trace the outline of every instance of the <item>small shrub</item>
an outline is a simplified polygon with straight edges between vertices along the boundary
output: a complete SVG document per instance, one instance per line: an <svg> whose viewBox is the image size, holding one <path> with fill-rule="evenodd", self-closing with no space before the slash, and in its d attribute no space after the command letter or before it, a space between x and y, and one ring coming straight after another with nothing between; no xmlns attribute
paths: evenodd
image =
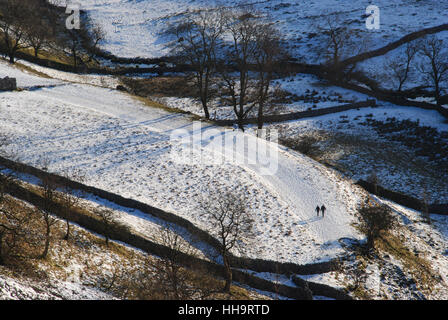
<svg viewBox="0 0 448 320"><path fill-rule="evenodd" d="M314 156L318 154L319 148L317 144L321 139L317 136L312 134L308 134L293 138L280 138L280 142L286 146L292 149L309 156Z"/></svg>
<svg viewBox="0 0 448 320"><path fill-rule="evenodd" d="M393 227L395 220L392 214L390 207L383 205L376 205L372 206L367 203L358 209L359 214L361 219L360 224L361 229L367 236L367 246L370 250L375 248L375 240L380 237L382 233L388 231Z"/></svg>

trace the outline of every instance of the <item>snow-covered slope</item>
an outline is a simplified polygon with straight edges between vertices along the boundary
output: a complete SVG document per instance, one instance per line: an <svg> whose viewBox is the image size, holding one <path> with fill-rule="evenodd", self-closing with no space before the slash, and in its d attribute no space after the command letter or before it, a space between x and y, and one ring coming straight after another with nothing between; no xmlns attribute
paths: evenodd
<svg viewBox="0 0 448 320"><path fill-rule="evenodd" d="M256 240L246 244L247 256L299 263L323 261L346 252L338 240L342 238L362 239L351 224L356 221L354 214L357 203L363 198L364 193L337 173L304 156L273 144L268 146L271 151L278 151L278 170L272 175L265 175L260 166L231 162L220 165L212 164L216 140L204 139L194 147L201 152L204 162L182 163L171 157L171 151L179 147L180 141L171 139L172 132L180 128L195 136L221 136L227 141L232 141L234 137L241 137L241 132L205 125L199 131L190 117L147 106L130 96L117 91L88 84L92 80L79 78L52 81L25 74L6 63L0 61L0 72L7 75L15 74L23 91L0 93L0 123L2 130L12 140L8 149L22 161L38 166L49 160L49 170L62 173L67 170L79 169L85 173L89 184L172 211L190 220L202 228L211 231L207 220L201 217L198 202L210 184L245 193L249 198L248 207L255 215ZM422 257L430 261L437 259L432 271L437 280L434 293L423 293L434 298L446 298L446 219L437 219L436 230L419 222L418 213L386 201L404 221L396 233L416 252L423 252ZM401 261L382 253L381 261L375 261L369 266L366 287L373 298L420 298L422 293L411 286L403 291L403 281L411 281L418 270L408 271ZM141 233L152 233L161 223L137 213L113 207L122 220ZM48 295L38 295L29 288L33 285L2 277L0 284L9 285L4 298L54 298ZM343 287L353 281L349 272L313 276L311 280ZM325 218L315 216L314 207L324 203L328 209ZM90 292L77 294L77 288L72 289L73 296L63 297L89 299ZM70 74L58 75L55 71L53 75L63 79L70 78ZM245 133L248 140L255 140L255 136ZM278 276L269 274L263 276L270 278ZM289 284L290 278L280 280ZM356 263L349 261L350 269Z"/></svg>
<svg viewBox="0 0 448 320"><path fill-rule="evenodd" d="M114 297L98 290L86 287L79 284L70 282L54 281L51 283L43 283L36 281L32 281L24 279L22 280L1 275L0 276L0 300L113 300Z"/></svg>
<svg viewBox="0 0 448 320"><path fill-rule="evenodd" d="M278 170L273 176L263 175L259 166L228 163L212 166L209 161L188 164L176 163L171 157L170 150L179 143L170 139L173 130L182 129L193 132L193 123L189 117L148 107L128 96L113 90L84 84L61 83L57 86L51 86L29 91L0 93L0 120L3 132L11 137L12 143L8 149L19 156L21 160L38 166L45 159L50 160L49 169L58 172L76 168L84 171L90 184L169 210L188 218L203 228L208 229L208 222L199 215L198 202L210 183L245 193L249 198L251 211L256 215L256 245L248 245L248 256L261 257L303 263L330 259L342 251L337 240L341 237L360 237L350 224L355 220L353 214L360 198L358 189L334 172L302 155L283 150L279 151ZM241 132L205 126L201 129L203 136L218 129L229 140ZM317 218L313 208L323 204L328 208L327 217ZM210 144L204 144L202 148L205 159L212 156ZM9 73L12 68L4 63L0 63L1 72ZM273 152L278 147L273 144Z"/></svg>
<svg viewBox="0 0 448 320"><path fill-rule="evenodd" d="M376 47L400 37L409 32L443 23L448 20L448 2L432 0L421 1L397 0L378 0L374 1L364 0L354 1L342 0L289 0L249 1L227 0L214 1L204 0L144 0L140 1L128 0L78 0L82 9L87 11L94 20L104 28L107 40L103 47L118 56L137 57L158 57L167 53L166 45L167 41L160 33L168 24L178 17L193 11L212 7L216 5L228 7L233 7L241 4L252 5L251 11L257 10L264 14L268 14L285 36L296 54L310 57L307 37L312 33L317 34L316 25L322 24L328 15L341 14L343 23L354 29L366 31L365 18L366 8L373 4L380 8L380 30L373 30L366 33L370 38L369 46Z"/></svg>
<svg viewBox="0 0 448 320"><path fill-rule="evenodd" d="M255 240L245 242L246 255L255 258L264 258L301 264L328 260L346 252L339 240L343 238L363 239L354 227L356 207L366 194L347 179L336 172L303 155L272 143L266 144L269 151L278 155L277 170L272 174L265 174L263 166L241 162L215 163L218 137L231 145L237 140L259 141L249 129L247 134L203 123L199 131L191 117L148 106L129 95L113 90L119 82L115 78L92 75L76 75L40 67L23 61L26 66L52 78L43 78L0 61L0 75L16 77L21 92L0 92L0 134L6 134L11 142L6 149L20 160L38 167L47 164L50 171L61 173L79 168L86 176L86 183L176 213L212 233L209 221L201 215L200 201L210 188L218 187L245 194L248 198L247 206L255 218ZM430 1L346 1L328 0L322 1L273 0L254 2L254 8L269 14L286 36L294 55L311 63L316 56L313 47L320 39L315 27L329 15L341 13L346 24L366 33L363 15L368 4L375 4L381 8L381 30L368 32L371 49L398 38L409 32L443 23L448 17L448 2ZM209 1L201 0L140 0L79 0L84 10L106 30L107 38L103 47L116 55L154 57L166 54L167 40L158 33L177 17L188 12L213 5ZM405 120L409 116L420 119L422 124L446 132L442 117L431 111L380 104L380 108L349 111L342 117L336 114L282 124L291 136L308 130L332 128L359 133L364 128L357 122L362 117L380 119L392 117ZM435 297L446 297L446 219L437 218L436 230L418 221L418 213L389 202L383 201L394 208L396 215L404 219L398 233L404 239L410 239L405 245L425 253L424 258L432 261L442 276L437 289L442 292ZM121 220L150 238L162 222L103 202L121 215ZM194 163L184 163L172 157L172 151L183 146L182 141L171 136L181 129L193 138L196 155ZM368 266L372 279L382 279L385 290L397 289L393 271L401 264L393 259L384 265L391 268L382 273L378 265ZM300 95L315 89L312 76L276 80L284 89ZM3 297L52 298L30 291L10 278L0 278L0 286L11 285ZM356 101L365 100L366 96L335 87L326 87L328 95ZM337 99L318 104L293 103L285 107L291 110L336 106ZM362 64L367 70L376 70L385 62L383 57ZM328 274L313 277L342 287L345 283ZM413 297L414 292L372 294L376 297ZM354 178L364 178L368 174L366 166L354 167ZM384 182L394 184L396 180L402 180L401 171L396 176L381 170L380 174L389 176ZM328 208L325 217L317 217L314 208L323 204ZM222 0L219 5L234 6L238 1ZM246 150L236 147L237 156L244 159ZM169 98L175 107L179 99ZM185 106L185 110L193 110L193 106ZM354 152L355 164L360 163ZM410 185L404 191L414 191Z"/></svg>

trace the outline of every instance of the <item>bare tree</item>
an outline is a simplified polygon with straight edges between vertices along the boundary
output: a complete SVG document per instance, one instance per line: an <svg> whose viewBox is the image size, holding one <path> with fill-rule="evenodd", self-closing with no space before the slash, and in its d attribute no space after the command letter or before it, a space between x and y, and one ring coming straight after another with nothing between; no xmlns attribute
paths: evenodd
<svg viewBox="0 0 448 320"><path fill-rule="evenodd" d="M341 62L350 55L357 54L364 50L367 42L367 37L358 30L350 29L344 21L341 14L328 14L324 19L323 23L316 26L317 31L325 36L325 40L320 43L317 49L318 55L318 59L324 58L325 63L328 69L329 76L338 80L348 76L356 69L356 64L341 67Z"/></svg>
<svg viewBox="0 0 448 320"><path fill-rule="evenodd" d="M79 65L83 63L82 56L83 51L84 53L83 41L81 37L81 31L77 29L66 30L64 34L59 36L59 40L62 48L67 49L67 54L71 55L74 69L77 70Z"/></svg>
<svg viewBox="0 0 448 320"><path fill-rule="evenodd" d="M13 182L14 178L14 174L12 173L8 173L3 171L1 172L0 173L0 203L3 201L7 190L11 182ZM4 147L8 145L9 144L9 140L5 134L1 133L0 134L0 155L3 155L4 151ZM2 167L0 167L0 169L5 169Z"/></svg>
<svg viewBox="0 0 448 320"><path fill-rule="evenodd" d="M156 287L154 279L154 263L153 261L154 257L146 256L145 258L143 267L139 268L133 273L130 276L128 282L125 286L129 289L126 293L125 297L129 299L146 300L154 300L160 296L160 290Z"/></svg>
<svg viewBox="0 0 448 320"><path fill-rule="evenodd" d="M61 190L62 192L58 195L59 201L62 206L64 213L66 224L66 235L64 236L64 240L69 240L70 236L70 225L71 227L70 221L72 217L72 210L79 204L80 200L80 194L75 194L75 192L81 192L78 190L74 190L70 185L66 183L61 186ZM81 183L84 179L84 176L78 171L71 173L65 173L65 179L73 179Z"/></svg>
<svg viewBox="0 0 448 320"><path fill-rule="evenodd" d="M260 24L257 29L255 38L257 46L257 49L255 55L258 76L256 88L256 98L258 105L258 129L262 129L263 125L263 119L264 109L270 97L269 95L274 71L277 62L284 57L280 43L280 35L277 29L275 29L272 25L266 24Z"/></svg>
<svg viewBox="0 0 448 320"><path fill-rule="evenodd" d="M28 242L36 243L34 228L37 223L35 219L35 210L27 208L19 208L16 203L6 196L7 193L10 188L15 182L15 177L14 173L6 172L1 172L0 175L0 265L6 264L6 259L13 254L18 252L23 245L21 244ZM0 135L0 148L7 144L8 140Z"/></svg>
<svg viewBox="0 0 448 320"><path fill-rule="evenodd" d="M237 118L239 128L244 131L243 121L247 116L257 105L254 94L256 90L256 84L250 72L250 67L255 64L255 60L258 48L257 43L257 30L259 26L257 18L250 13L242 11L227 12L226 23L226 27L227 33L231 39L226 47L225 54L225 58L229 65L225 68L221 68L222 84L221 83L223 100L231 105Z"/></svg>
<svg viewBox="0 0 448 320"><path fill-rule="evenodd" d="M221 42L221 37L224 31L224 23L225 17L222 10L215 9L215 10L202 11L199 13L191 15L182 20L179 24L174 27L170 28L168 33L174 34L177 40L173 47L173 54L180 58L182 62L187 62L192 66L199 98L202 104L203 110L206 118L210 119L209 106L209 101L212 96L212 78L216 70L217 59L216 55L218 46Z"/></svg>
<svg viewBox="0 0 448 320"><path fill-rule="evenodd" d="M352 33L348 27L344 24L339 15L329 15L325 18L325 22L321 25L317 26L318 31L326 36L326 40L323 44L323 50L318 54L324 54L325 59L327 64L333 66L334 68L338 68L340 62L347 54L350 44Z"/></svg>
<svg viewBox="0 0 448 320"><path fill-rule="evenodd" d="M45 244L44 249L40 257L41 259L45 259L47 256L49 251L51 239L51 229L53 225L57 223L57 220L52 214L55 209L55 202L57 198L57 193L56 195L58 185L53 177L49 176L44 176L41 181L41 185L43 193L43 204L40 209L45 225Z"/></svg>
<svg viewBox="0 0 448 320"><path fill-rule="evenodd" d="M20 250L21 244L31 237L32 230L29 226L34 220L34 214L33 210L18 209L14 203L7 205L4 204L10 200L4 199L0 202L0 265L4 265L6 263L6 259L15 253L17 254Z"/></svg>
<svg viewBox="0 0 448 320"><path fill-rule="evenodd" d="M26 35L26 40L29 47L33 48L34 52L34 56L37 58L41 49L46 45L49 39L50 38L47 38L49 28L47 26L41 25L33 25L35 26L30 25L29 28L33 30L32 31L28 31Z"/></svg>
<svg viewBox="0 0 448 320"><path fill-rule="evenodd" d="M96 215L97 215L102 223L102 228L103 228L102 232L105 237L106 244L108 247L109 241L109 240L114 230L115 231L119 226L119 222L117 221L115 213L112 210L104 208L100 208L100 209L95 210Z"/></svg>
<svg viewBox="0 0 448 320"><path fill-rule="evenodd" d="M55 40L55 45L58 49L62 50L64 54L72 57L72 63L76 72L80 65L85 65L87 61L92 61L91 57L88 52L93 55L98 45L102 40L104 36L102 29L87 18L84 17L79 29L74 28L72 29L67 29L63 19L59 19L56 24L58 31Z"/></svg>
<svg viewBox="0 0 448 320"><path fill-rule="evenodd" d="M42 48L51 44L55 37L56 31L56 26L55 22L57 19L57 15L54 11L50 9L48 5L39 1L34 0L29 2L29 13L27 18L26 35L26 42L34 51L34 56L38 57L39 52Z"/></svg>
<svg viewBox="0 0 448 320"><path fill-rule="evenodd" d="M97 287L106 292L113 293L119 296L126 296L127 292L126 292L128 288L124 288L123 282L125 282L126 274L126 268L119 264L114 261L111 266L111 275L109 276L103 273L97 281Z"/></svg>
<svg viewBox="0 0 448 320"><path fill-rule="evenodd" d="M13 174L11 173L2 173L4 172L0 173L0 203L4 200L7 190L10 185L14 180L15 178Z"/></svg>
<svg viewBox="0 0 448 320"><path fill-rule="evenodd" d="M222 100L232 107L238 121L239 127L244 130L243 121L254 108L258 107L259 128L262 127L264 108L269 98L269 91L275 64L279 58L281 53L279 32L263 19L255 16L247 10L235 10L213 9L190 15L175 26L168 29L167 33L176 36L177 41L172 45L174 55L192 66L197 90L206 118L210 118L209 101L214 95L215 73L219 73L221 78L220 86ZM227 63L217 65L221 58Z"/></svg>
<svg viewBox="0 0 448 320"><path fill-rule="evenodd" d="M168 257L158 260L153 263L153 266L156 272L155 275L157 283L157 287L162 291L165 299L173 300L181 300L192 299L197 290L191 283L193 279L191 271L185 269L181 266L182 260L185 254L192 256L195 256L194 250L188 242L187 242L177 233L171 227L162 227L158 234L160 243L170 249Z"/></svg>
<svg viewBox="0 0 448 320"><path fill-rule="evenodd" d="M91 28L90 39L91 40L90 47L94 53L97 50L101 42L104 41L105 37L105 33L103 29L100 25L96 24L93 24Z"/></svg>
<svg viewBox="0 0 448 320"><path fill-rule="evenodd" d="M84 32L84 46L87 50L88 54L88 59L87 63L92 61L99 62L95 59L95 55L100 51L99 45L104 41L105 37L105 32L101 26L93 22L89 19L85 24L87 25L88 32Z"/></svg>
<svg viewBox="0 0 448 320"><path fill-rule="evenodd" d="M9 251L14 247L15 239L18 234L18 228L20 225L20 219L10 212L6 210L0 209L0 265L5 265L5 257ZM4 247L8 247L8 251Z"/></svg>
<svg viewBox="0 0 448 320"><path fill-rule="evenodd" d="M26 44L26 35L28 15L27 2L23 3L15 0L0 0L0 30L2 45L8 56L11 64L15 63L15 58L18 51L29 46Z"/></svg>
<svg viewBox="0 0 448 320"><path fill-rule="evenodd" d="M197 266L193 269L189 269L182 266L186 263L186 256L196 257L196 250L185 240L170 226L165 226L160 228L156 235L158 242L167 248L163 251L168 255L162 258L147 256L144 262L144 267L137 270L129 276L126 286L128 289L128 297L132 299L144 299L181 300L204 299L216 292L216 281L205 272L202 268Z"/></svg>
<svg viewBox="0 0 448 320"><path fill-rule="evenodd" d="M358 209L361 218L360 222L360 226L363 232L365 232L367 236L367 247L370 249L374 249L375 245L375 240L381 236L382 232L386 231L392 228L394 224L395 220L392 215L392 212L389 206L383 205L374 205L372 206L367 203Z"/></svg>
<svg viewBox="0 0 448 320"><path fill-rule="evenodd" d="M417 52L417 47L414 43L408 42L404 53L405 57L405 61L401 56L390 61L386 65L387 69L389 69L393 78L397 83L398 87L396 91L401 92L403 86L410 77L412 73L411 65Z"/></svg>
<svg viewBox="0 0 448 320"><path fill-rule="evenodd" d="M418 67L420 71L427 81L431 83L434 89L434 97L438 105L441 105L442 83L448 79L448 50L446 49L446 45L443 41L434 36L428 36L421 44L419 52L426 61L421 63Z"/></svg>
<svg viewBox="0 0 448 320"><path fill-rule="evenodd" d="M231 250L235 248L243 250L242 240L250 240L253 236L253 220L247 208L247 200L243 195L221 190L216 190L209 193L208 198L201 202L202 215L208 220L214 233L221 243L221 255L223 260L225 271L225 281L224 292L229 293L232 280L232 272L230 258L231 254Z"/></svg>

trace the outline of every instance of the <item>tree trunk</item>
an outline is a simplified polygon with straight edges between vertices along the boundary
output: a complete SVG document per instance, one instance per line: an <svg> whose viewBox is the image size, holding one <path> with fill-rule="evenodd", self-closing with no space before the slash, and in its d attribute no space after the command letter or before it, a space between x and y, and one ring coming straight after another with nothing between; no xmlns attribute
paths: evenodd
<svg viewBox="0 0 448 320"><path fill-rule="evenodd" d="M243 119L239 118L238 119L238 123L237 121L238 125L239 129L241 129L244 133L244 128Z"/></svg>
<svg viewBox="0 0 448 320"><path fill-rule="evenodd" d="M68 241L70 236L70 224L68 220L66 222L67 227L66 230L66 234L64 238L64 240Z"/></svg>
<svg viewBox="0 0 448 320"><path fill-rule="evenodd" d="M206 119L210 119L210 116L207 104L207 102L206 102L204 97L202 97L201 100L203 107L204 112Z"/></svg>
<svg viewBox="0 0 448 320"><path fill-rule="evenodd" d="M223 291L226 293L230 293L230 288L232 281L232 272L229 260L227 254L228 253L223 253L224 266L225 270L225 285Z"/></svg>
<svg viewBox="0 0 448 320"><path fill-rule="evenodd" d="M204 111L206 118L206 119L210 119L210 116L208 107L209 89L210 74L210 70L208 67L205 76L205 82L203 88L202 98Z"/></svg>
<svg viewBox="0 0 448 320"><path fill-rule="evenodd" d="M171 263L170 261L171 267L171 279L174 297L177 300L181 300L181 298L179 292L179 278L178 280L176 265L175 267L173 260Z"/></svg>
<svg viewBox="0 0 448 320"><path fill-rule="evenodd" d="M258 129L262 129L263 127L263 112L264 104L262 103L260 103L258 113Z"/></svg>
<svg viewBox="0 0 448 320"><path fill-rule="evenodd" d="M0 233L0 265L4 265L3 250L2 251L3 247L2 249L3 245L2 247L3 241L3 233Z"/></svg>
<svg viewBox="0 0 448 320"><path fill-rule="evenodd" d="M45 247L43 252L41 256L42 259L45 259L47 257L49 249L50 243L50 232L51 234L50 226L47 224L46 232Z"/></svg>
<svg viewBox="0 0 448 320"><path fill-rule="evenodd" d="M436 104L439 106L441 106L440 95L439 83L437 81L435 84L435 96Z"/></svg>

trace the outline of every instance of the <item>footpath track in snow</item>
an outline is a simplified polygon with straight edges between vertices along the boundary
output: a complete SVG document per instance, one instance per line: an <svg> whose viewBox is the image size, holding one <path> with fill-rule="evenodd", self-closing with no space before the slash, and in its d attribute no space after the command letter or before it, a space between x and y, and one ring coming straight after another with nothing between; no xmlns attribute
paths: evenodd
<svg viewBox="0 0 448 320"><path fill-rule="evenodd" d="M272 175L264 175L262 166L256 165L227 163L219 166L200 162L188 165L178 164L171 158L170 151L180 143L171 139L172 132L182 129L194 136L208 137L219 132L227 143L242 133L205 124L198 132L190 117L146 106L126 94L85 84L62 83L58 80L58 85L20 92L0 93L0 123L5 133L11 135L10 151L15 151L23 162L37 165L46 157L50 162L50 170L60 173L68 169L79 169L86 173L87 183L152 205L178 214L209 231L208 222L199 215L198 201L210 183L236 189L246 193L250 198L248 205L256 217L256 246L248 244L247 256L299 263L308 263L328 260L343 252L337 240L342 237L360 237L351 225L354 220L353 214L360 195L358 188L332 171L307 157L287 150L274 144L267 144L272 152L278 151L278 170ZM214 140L202 139L199 147L204 158L213 157ZM314 208L323 204L328 208L325 218L317 217ZM12 67L0 65L6 72ZM258 138L245 133L249 140ZM236 148L241 157L244 151Z"/></svg>

